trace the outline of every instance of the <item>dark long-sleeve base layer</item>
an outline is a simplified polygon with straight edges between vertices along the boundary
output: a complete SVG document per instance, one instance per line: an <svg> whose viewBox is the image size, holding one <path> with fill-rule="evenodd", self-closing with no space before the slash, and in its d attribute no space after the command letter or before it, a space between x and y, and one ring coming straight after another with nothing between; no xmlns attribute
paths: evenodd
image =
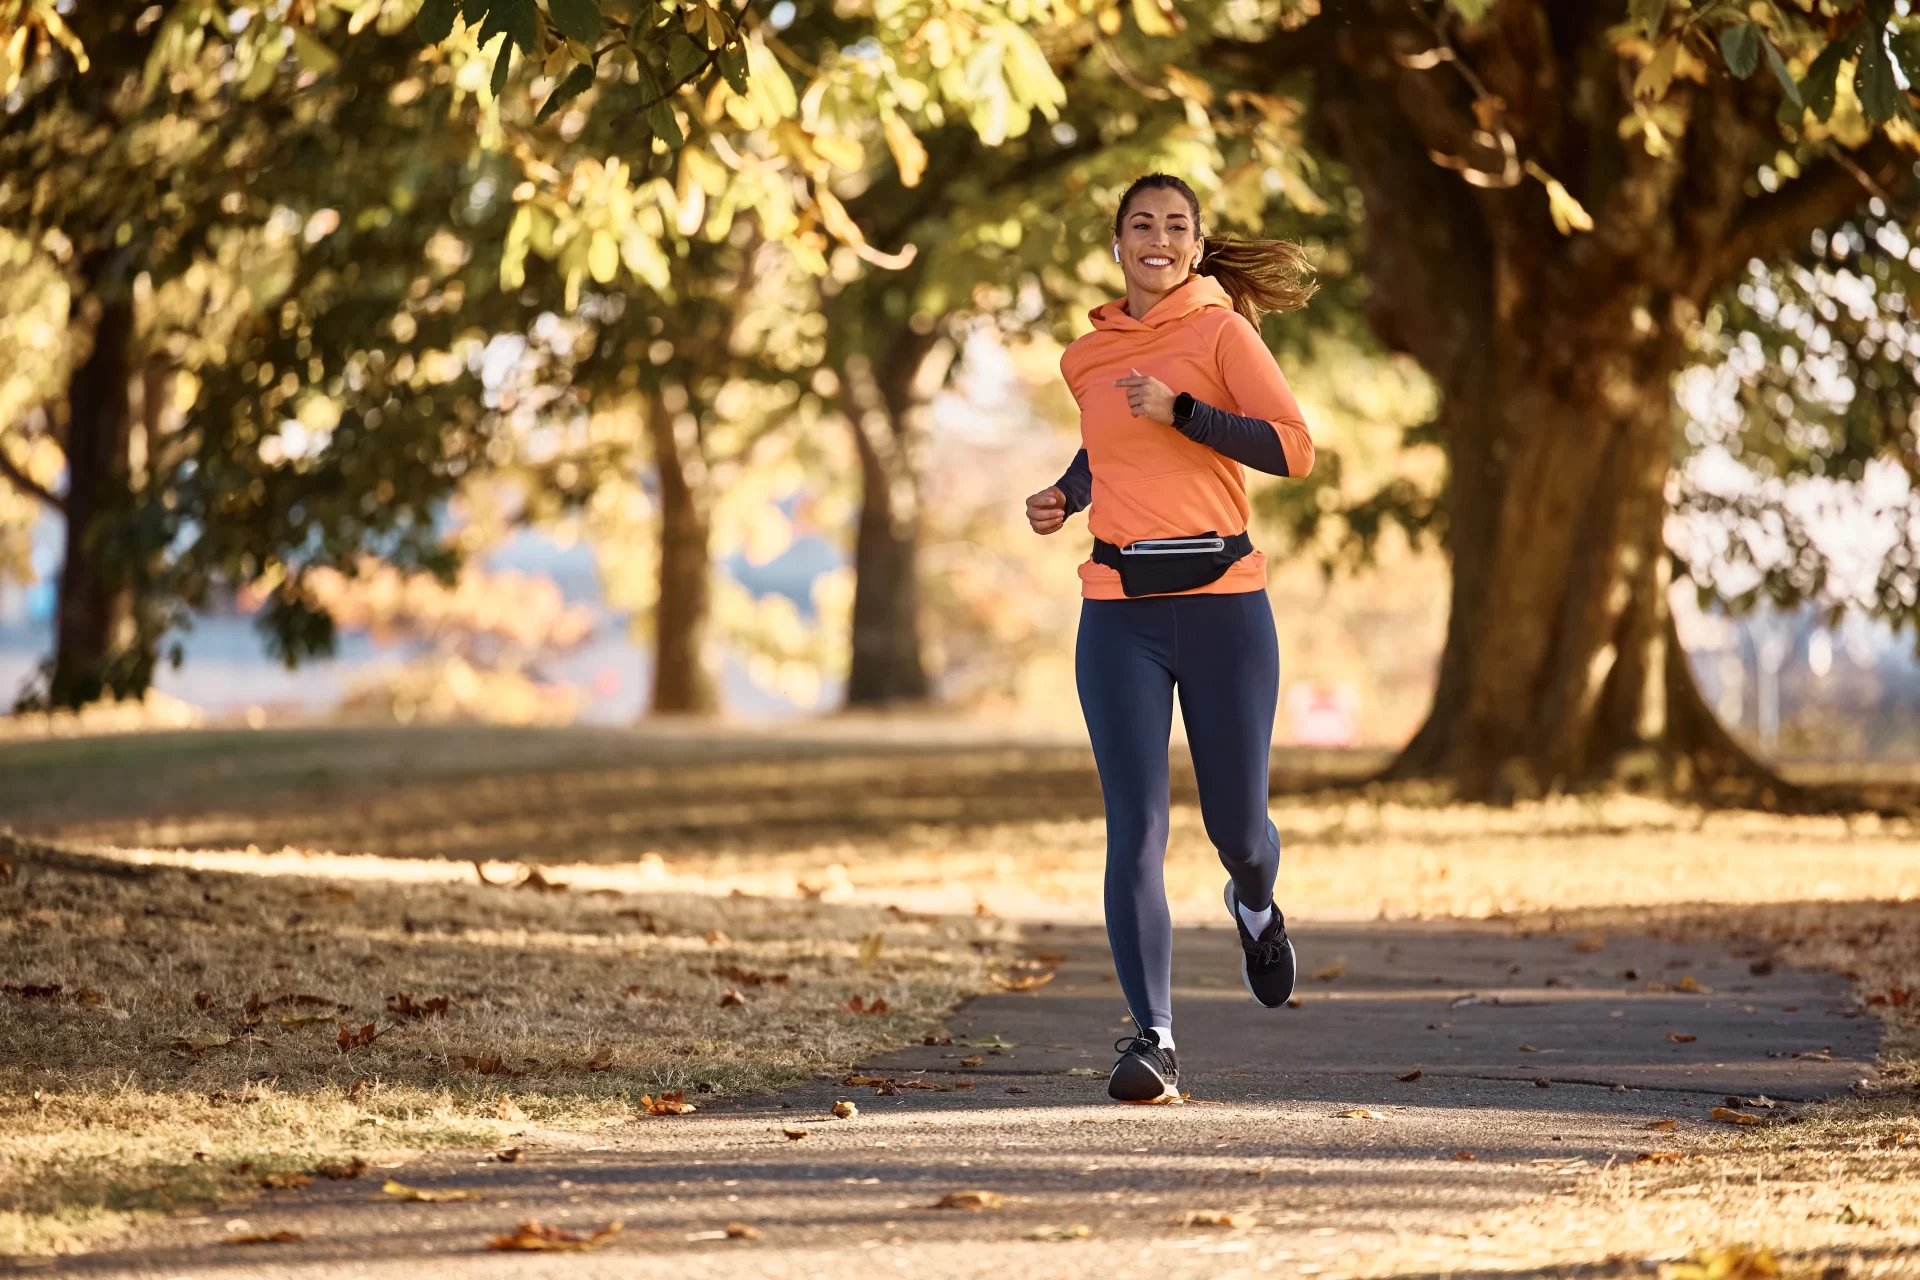
<svg viewBox="0 0 1920 1280"><path fill-rule="evenodd" d="M1171 1026L1171 920L1163 885L1169 815L1168 751L1176 686L1196 775L1204 824L1243 905L1257 910L1271 903L1279 862L1279 837L1267 811L1270 747L1278 684L1277 638L1267 594L1258 592L1084 601L1076 651L1077 686L1101 779L1107 827L1105 911L1118 980L1138 1027Z"/></svg>

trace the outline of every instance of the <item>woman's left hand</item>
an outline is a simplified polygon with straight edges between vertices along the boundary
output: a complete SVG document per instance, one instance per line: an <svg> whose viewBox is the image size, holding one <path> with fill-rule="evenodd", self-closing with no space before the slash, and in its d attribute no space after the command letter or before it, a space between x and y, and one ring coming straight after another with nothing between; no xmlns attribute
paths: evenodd
<svg viewBox="0 0 1920 1280"><path fill-rule="evenodd" d="M1150 375L1144 375L1134 368L1130 376L1116 380L1114 386L1124 388L1133 417L1144 416L1164 425L1172 425L1174 394L1168 386Z"/></svg>

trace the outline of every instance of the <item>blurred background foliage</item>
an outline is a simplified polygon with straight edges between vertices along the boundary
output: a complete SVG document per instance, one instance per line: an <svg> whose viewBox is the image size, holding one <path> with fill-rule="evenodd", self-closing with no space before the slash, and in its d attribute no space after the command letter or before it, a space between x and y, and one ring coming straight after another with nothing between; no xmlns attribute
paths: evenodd
<svg viewBox="0 0 1920 1280"><path fill-rule="evenodd" d="M659 714L938 703L1071 723L1072 570L1082 538L1032 539L1018 501L1059 474L1075 448L1075 416L1055 373L1059 352L1122 282L1105 248L1115 199L1140 172L1175 171L1201 191L1213 232L1304 241L1322 277L1314 306L1264 326L1323 446L1314 476L1284 485L1255 476L1258 538L1272 547L1298 724L1330 741L1404 742L1428 710L1451 603L1453 475L1445 377L1382 316L1382 280L1367 267L1393 229L1330 120L1343 89L1328 57L1340 17L1312 0L791 0L723 6L696 0L182 0L132 7L3 0L0 25L0 576L45 585L51 653L19 692L23 710L137 696L216 619L250 617L271 656L291 667L337 653L348 635L400 645L413 658L342 695L353 715L562 721L612 699L620 678L566 666L615 639L646 651L646 689L630 702ZM1694 646L1757 644L1726 619L1762 605L1909 623L1915 603L1912 393L1920 335L1911 312L1911 218L1874 170L1815 232L1767 249L1690 327L1675 407L1666 541L1700 605L1685 617ZM1751 177L1758 201L1847 148L1863 170L1920 136L1892 69L1913 47L1903 10L1810 0L1751 6L1637 2L1580 35L1630 75L1615 131L1632 164L1663 164L1709 86L1730 83L1782 145ZM1605 187L1511 146L1523 112L1472 78L1473 61L1511 38L1485 3L1412 5L1430 73L1464 85L1478 153L1423 164L1580 244ZM491 565L533 536L590 560L592 610ZM1708 661L1699 678L1724 719L1766 730Z"/></svg>

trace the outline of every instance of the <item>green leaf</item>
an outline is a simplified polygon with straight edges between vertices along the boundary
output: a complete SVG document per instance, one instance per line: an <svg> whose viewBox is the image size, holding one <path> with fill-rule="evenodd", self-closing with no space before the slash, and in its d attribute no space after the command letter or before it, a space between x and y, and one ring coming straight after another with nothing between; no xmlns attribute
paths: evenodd
<svg viewBox="0 0 1920 1280"><path fill-rule="evenodd" d="M1721 49L1729 70L1734 77L1745 80L1750 77L1758 67L1762 44L1766 42L1759 28L1751 22L1727 27L1720 34Z"/></svg>
<svg viewBox="0 0 1920 1280"><path fill-rule="evenodd" d="M703 68L707 61L707 55L683 33L675 32L669 39L667 49L667 65L670 82L674 84L686 83Z"/></svg>
<svg viewBox="0 0 1920 1280"><path fill-rule="evenodd" d="M478 44L483 48L496 36L503 33L507 34L511 43L519 46L522 52L531 55L538 49L540 15L532 0L468 0L470 21L472 4L478 2L489 6L478 36Z"/></svg>
<svg viewBox="0 0 1920 1280"><path fill-rule="evenodd" d="M503 95L507 80L513 45L511 39L502 42L492 71L490 83L491 92L496 99Z"/></svg>
<svg viewBox="0 0 1920 1280"><path fill-rule="evenodd" d="M416 20L416 30L423 41L429 44L439 44L450 37L454 19L461 9L460 0L425 0Z"/></svg>
<svg viewBox="0 0 1920 1280"><path fill-rule="evenodd" d="M558 108L579 95L594 84L596 77L595 68L590 65L582 64L576 66L561 82L540 108L536 116L536 123L543 123L552 116Z"/></svg>
<svg viewBox="0 0 1920 1280"><path fill-rule="evenodd" d="M598 39L602 30L602 17L596 0L548 0L549 15L553 23L565 37L590 45Z"/></svg>
<svg viewBox="0 0 1920 1280"><path fill-rule="evenodd" d="M643 114L649 129L666 143L670 149L677 151L684 145L684 138L668 100L670 95L654 67L643 61L637 65L638 87L648 105Z"/></svg>
<svg viewBox="0 0 1920 1280"><path fill-rule="evenodd" d="M1770 67L1783 89L1787 101L1794 109L1803 109L1805 105L1799 87L1776 46L1770 40L1762 39L1762 46Z"/></svg>
<svg viewBox="0 0 1920 1280"><path fill-rule="evenodd" d="M1642 27L1647 38L1651 40L1658 34L1666 12L1666 0L1629 0L1629 19Z"/></svg>
<svg viewBox="0 0 1920 1280"><path fill-rule="evenodd" d="M1461 15L1463 19L1469 23L1477 22L1492 6L1493 0L1449 0L1449 7Z"/></svg>
<svg viewBox="0 0 1920 1280"><path fill-rule="evenodd" d="M1854 80L1855 91L1868 117L1878 123L1895 117L1903 101L1895 76L1892 61L1887 54L1880 33L1876 31L1863 44L1858 58Z"/></svg>
<svg viewBox="0 0 1920 1280"><path fill-rule="evenodd" d="M1852 40L1831 39L1814 60L1800 83L1800 92L1807 108L1822 122L1829 120L1835 105L1837 75L1842 61L1851 52Z"/></svg>
<svg viewBox="0 0 1920 1280"><path fill-rule="evenodd" d="M718 65L729 86L738 94L745 95L748 87L747 55L745 45L737 38L720 48L717 57Z"/></svg>

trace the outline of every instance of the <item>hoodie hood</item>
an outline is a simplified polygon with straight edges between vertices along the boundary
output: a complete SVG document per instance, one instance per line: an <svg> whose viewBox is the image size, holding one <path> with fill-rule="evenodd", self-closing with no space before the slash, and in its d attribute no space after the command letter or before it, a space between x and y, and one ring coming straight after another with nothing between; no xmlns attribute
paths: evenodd
<svg viewBox="0 0 1920 1280"><path fill-rule="evenodd" d="M1089 312L1089 317L1096 330L1148 332L1173 325L1198 312L1215 308L1232 309L1232 302L1223 287L1213 277L1195 274L1152 308L1143 320L1128 315L1124 298L1105 303Z"/></svg>

